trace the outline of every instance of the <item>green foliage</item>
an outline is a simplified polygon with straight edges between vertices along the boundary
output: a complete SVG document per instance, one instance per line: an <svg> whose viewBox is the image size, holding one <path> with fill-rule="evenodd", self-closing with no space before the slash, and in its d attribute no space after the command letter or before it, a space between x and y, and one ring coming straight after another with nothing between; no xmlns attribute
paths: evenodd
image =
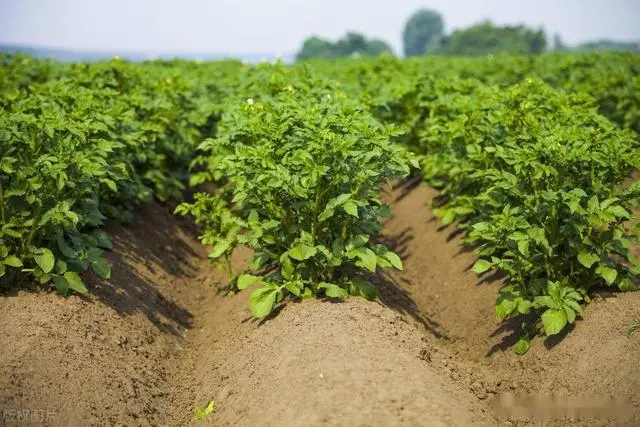
<svg viewBox="0 0 640 427"><path fill-rule="evenodd" d="M453 55L483 55L495 53L526 54L541 54L546 48L547 44L544 32L540 30L534 30L521 25L515 26L497 26L487 21L464 29L456 30L441 40L439 44L432 48L433 53L437 53Z"/></svg>
<svg viewBox="0 0 640 427"><path fill-rule="evenodd" d="M206 407L202 408L196 408L195 411L195 415L196 421L202 421L213 413L214 413L215 409L215 401L211 400Z"/></svg>
<svg viewBox="0 0 640 427"><path fill-rule="evenodd" d="M202 229L201 242L211 247L210 258L224 268L234 289L254 288L250 298L253 314L264 318L284 299L316 296L340 299L353 294L375 299L377 289L369 280L378 267L402 269L401 259L375 240L388 209L378 198L381 185L409 174L409 164L421 167L425 180L441 192L433 211L443 224L459 226L480 257L471 268L478 274L504 273L508 280L497 299L496 313L500 320L525 315L538 321L524 325L515 352L525 354L538 331L556 336L582 316L582 306L598 288L630 291L638 286L639 265L631 250L640 229L633 213L640 199L640 184L629 178L640 166L640 61L637 55L608 53L507 56L395 58L391 56L246 67L236 63L200 64L176 61L133 64L116 60L92 64L62 64L15 55L0 55L0 283L4 285L36 280L63 293L88 291L79 274L89 269L105 279L112 273L103 252L112 246L103 229L107 218L129 221L136 206L152 198L180 200L186 184L208 189L175 209L180 214L193 216ZM520 28L497 28L485 23L470 53L487 53L487 48L526 53L542 50L541 33ZM317 39L309 39L307 58L381 52L385 46L354 33L333 44ZM240 245L254 250L250 272L232 272L231 254ZM454 38L432 37L415 52L456 46Z"/></svg>
<svg viewBox="0 0 640 427"><path fill-rule="evenodd" d="M136 205L155 197L161 200L181 198L189 164L201 139L212 134L219 116L221 94L191 65L156 63L132 64L117 60L93 64L58 64L17 55L3 57L0 78L0 217L0 285L13 285L32 280L53 286L64 295L73 290L84 294L87 290L78 274L88 269L107 280L111 274L111 266L102 251L111 249L111 242L102 230L108 217L128 222ZM191 69L189 77L183 75Z"/></svg>
<svg viewBox="0 0 640 427"><path fill-rule="evenodd" d="M640 42L636 41L627 42L623 41L609 40L599 40L595 41L591 41L580 44L574 48L574 50L581 51L610 51L633 52L640 52Z"/></svg>
<svg viewBox="0 0 640 427"><path fill-rule="evenodd" d="M441 190L440 205L433 211L446 225L458 219L467 232L466 243L474 245L481 258L473 267L474 272L481 274L493 269L506 273L511 284L503 289L497 304L497 315L506 318L536 310L540 312L543 328L548 335L557 334L581 313L579 303L593 286L615 286L621 290L633 289L639 266L629 248L638 237L624 226L631 214L632 203L640 197L640 185L622 187L632 171L640 166L640 143L628 133L623 132L595 112L588 98L555 92L538 80L528 80L505 91L478 86L467 95L457 87L465 82L437 83L432 90L442 95L428 106L439 114L426 117L420 134L424 155L421 161L427 180Z"/></svg>
<svg viewBox="0 0 640 427"><path fill-rule="evenodd" d="M221 176L228 183L229 191L216 194L200 194L194 203L183 204L178 212L191 214L206 227L201 240L215 247L209 257L216 259L239 245L250 246L255 252L251 265L260 275L240 275L235 285L241 289L258 284L250 298L253 315L264 318L287 295L302 297L317 295L340 299L349 294L375 298L375 288L366 278L379 267L403 268L399 257L371 239L382 229L378 219L388 215L388 208L377 199L382 183L408 174L411 157L407 151L388 140L398 132L393 127L382 125L328 81L316 76L307 69L287 70L269 67L256 70L255 85L244 90L238 100L229 104L220 124L218 138L204 141L199 148L207 161L197 163L208 164L210 176Z"/></svg>
<svg viewBox="0 0 640 427"><path fill-rule="evenodd" d="M304 41L301 49L296 56L297 61L315 58L328 59L352 56L357 55L364 55L377 56L385 53L392 54L393 52L390 46L382 40L378 39L367 40L367 38L361 34L352 32L348 32L345 36L334 43L316 36L309 37Z"/></svg>
<svg viewBox="0 0 640 427"><path fill-rule="evenodd" d="M632 334L638 330L640 330L640 316L636 316L627 326L626 328L626 332L628 337L631 337Z"/></svg>
<svg viewBox="0 0 640 427"><path fill-rule="evenodd" d="M414 13L409 19L405 25L403 36L404 53L406 57L415 56L419 56L429 52L426 49L444 35L444 22L442 16L436 11L428 9L421 9Z"/></svg>
<svg viewBox="0 0 640 427"><path fill-rule="evenodd" d="M640 130L640 100L637 89L640 62L637 57L621 54L562 55L530 57L499 56L484 58L454 58L430 57L403 61L390 59L336 64L333 73L361 99L382 122L399 124L407 131L397 139L420 155L422 168L429 183L443 191L435 210L445 225L456 223L467 232L467 242L478 246L481 257L472 269L480 274L501 270L510 282L498 298L496 312L501 319L530 313L538 315L540 329L552 334L564 328L580 315L580 304L589 301L589 293L602 287L614 287L622 291L637 288L638 264L629 247L638 237L638 227L630 228L630 218L639 199L638 184L630 185L630 172L638 168L639 140L636 134L618 129ZM528 327L515 349L519 353L526 352L536 332Z"/></svg>
<svg viewBox="0 0 640 427"><path fill-rule="evenodd" d="M296 58L298 60L305 60L314 58L323 59L329 59L334 57L334 45L329 41L316 36L312 36L304 40L301 50L297 53Z"/></svg>

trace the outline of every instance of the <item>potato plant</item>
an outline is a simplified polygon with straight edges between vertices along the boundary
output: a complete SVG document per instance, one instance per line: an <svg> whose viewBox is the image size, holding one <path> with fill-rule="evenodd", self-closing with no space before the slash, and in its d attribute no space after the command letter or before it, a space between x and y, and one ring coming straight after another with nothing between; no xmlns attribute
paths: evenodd
<svg viewBox="0 0 640 427"><path fill-rule="evenodd" d="M90 268L101 277L109 278L112 270L102 252L111 248L111 243L103 231L104 222L109 217L128 222L136 206L154 197L160 200L181 199L188 177L188 166L200 141L214 133L225 92L217 90L218 78L225 80L220 70L228 70L230 82L237 66L231 63L216 64L203 70L186 63L156 63L136 64L115 60L92 64L60 64L53 61L39 61L20 55L3 55L0 64L0 261L0 285L10 286L34 280L45 285L53 284L61 293L88 291L78 274Z"/></svg>
<svg viewBox="0 0 640 427"><path fill-rule="evenodd" d="M425 121L421 136L425 146L422 162L427 180L441 190L440 205L434 212L446 225L458 220L467 231L466 243L474 245L480 258L472 268L476 273L481 274L493 269L507 274L508 282L497 301L496 314L502 319L535 311L539 313L543 329L549 335L558 334L581 313L580 304L594 286L613 286L624 291L636 288L640 268L630 248L638 235L625 224L632 216L632 203L640 198L640 183L622 186L635 168L640 167L640 144L630 133L622 131L598 113L588 97L567 95L554 91L535 78L528 80L505 91L478 85L477 90L469 95L443 96L429 106L433 114ZM519 349L527 350L524 342Z"/></svg>
<svg viewBox="0 0 640 427"><path fill-rule="evenodd" d="M412 158L406 150L389 141L397 133L393 127L383 126L364 111L361 106L321 79L304 70L293 73L266 69L257 77L259 84L245 89L242 97L228 107L220 124L218 138L205 141L200 147L204 156L215 160L207 162L212 177L217 172L229 186L231 194L199 195L194 203L181 205L177 212L192 214L205 225L202 242L214 245L210 257L217 260L239 245L250 246L255 252L252 261L253 270L262 274L244 274L237 277L236 285L240 290L258 284L250 297L253 314L258 317L266 317L287 294L297 297L323 296L335 299L355 295L373 299L377 290L367 277L379 267L403 268L400 257L372 239L382 229L378 218L390 215L388 207L380 202L378 196L382 185L390 180L407 175Z"/></svg>
<svg viewBox="0 0 640 427"><path fill-rule="evenodd" d="M105 218L99 207L99 194L116 191L116 181L126 178L124 163L108 163L109 154L120 145L104 138L107 127L103 122L89 118L74 120L69 118L57 103L28 98L14 100L11 111L6 110L0 119L0 222L0 281L15 282L25 278L21 273L28 273L42 284L53 282L58 290L65 295L70 289L84 294L86 288L77 274L91 266L96 273L105 278L110 277L110 267L101 250L110 248L110 241L99 229ZM84 94L75 94L80 100Z"/></svg>

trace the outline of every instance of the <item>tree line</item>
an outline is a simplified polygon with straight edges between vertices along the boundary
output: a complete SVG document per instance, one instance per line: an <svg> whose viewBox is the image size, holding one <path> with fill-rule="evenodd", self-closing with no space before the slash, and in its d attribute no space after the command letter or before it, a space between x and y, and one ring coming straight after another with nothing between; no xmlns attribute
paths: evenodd
<svg viewBox="0 0 640 427"><path fill-rule="evenodd" d="M622 42L606 40L587 42L574 47L568 47L556 33L553 38L553 45L549 47L544 30L540 28L531 28L524 25L496 25L487 20L465 28L455 30L447 35L444 30L444 19L439 12L429 9L422 9L415 12L407 21L403 33L403 52L405 56L440 55L483 55L497 53L505 53L527 55L537 55L549 49L558 51L577 50L611 50L640 52L640 42ZM367 55L376 56L384 53L393 54L391 46L385 41L378 39L369 39L358 32L349 32L335 43L315 35L306 39L295 58L299 60L314 58L328 59L356 55Z"/></svg>

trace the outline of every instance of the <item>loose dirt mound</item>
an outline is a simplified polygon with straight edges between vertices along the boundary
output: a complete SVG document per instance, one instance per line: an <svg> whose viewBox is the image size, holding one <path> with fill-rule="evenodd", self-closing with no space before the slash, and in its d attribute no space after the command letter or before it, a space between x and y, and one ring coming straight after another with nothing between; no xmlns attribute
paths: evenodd
<svg viewBox="0 0 640 427"><path fill-rule="evenodd" d="M497 393L512 392L537 396L550 394L566 397L610 397L628 402L625 406L633 415L625 413L615 420L580 419L557 419L558 425L565 425L572 421L580 425L591 423L598 425L625 424L631 426L640 425L640 333L626 337L625 326L636 316L640 315L640 292L600 294L585 310L584 319L577 322L571 333L548 339L538 338L534 340L528 353L523 356L516 356L511 348L519 337L519 322L500 324L494 315L494 305L501 283L501 278L495 276L480 280L470 269L476 259L473 253L459 245L460 238L453 227L443 229L427 207L437 192L422 185L415 188L400 188L387 196L395 216L385 225L386 240L402 254L405 268L403 272L392 275L392 281L413 305L413 311L422 314L426 327L442 338L439 342L443 348L455 354L457 363L465 369L471 361L484 376L482 380L499 386L495 388Z"/></svg>
<svg viewBox="0 0 640 427"><path fill-rule="evenodd" d="M252 320L246 306L246 294L240 294L209 313L208 328L200 335L194 354L199 357L193 362L192 389L196 391L194 403L204 407L209 400L215 400L217 411L211 418L211 425L276 425L281 426L326 425L486 425L490 419L470 391L460 387L424 359L422 335L401 316L384 306L354 298L343 303L308 301L288 305L274 318L261 323ZM189 421L183 409L172 424L183 425Z"/></svg>
<svg viewBox="0 0 640 427"><path fill-rule="evenodd" d="M178 220L166 208L151 206L139 213L135 222L129 227L111 227L110 233L114 242L114 251L108 255L114 263L111 282L90 281L91 294L86 299L75 295L65 299L52 292L29 290L3 295L0 299L1 348L0 367L0 424L21 421L63 426L104 424L157 425L166 422L164 403L169 390L167 381L172 364L181 354L184 333L193 322L190 306L197 304L200 294L206 289L201 274L209 269L201 249L192 238L186 222Z"/></svg>
<svg viewBox="0 0 640 427"><path fill-rule="evenodd" d="M202 250L190 236L194 233L162 207L153 205L139 214L132 226L111 228L115 251L109 255L114 264L111 283L93 281L89 298L61 298L54 293L34 290L17 292L0 298L0 320L8 332L0 337L0 345L9 350L0 362L0 403L4 421L24 420L52 425L135 424L185 425L193 422L194 408L215 399L217 412L206 421L215 425L371 425L375 424L436 425L488 424L486 411L469 390L462 388L425 360L423 334L386 306L357 299L342 303L313 301L288 305L275 317L260 324L250 317L246 292L231 298L219 295L210 285L222 275L210 268ZM234 268L241 268L244 255L241 251L234 259Z"/></svg>
<svg viewBox="0 0 640 427"><path fill-rule="evenodd" d="M640 425L640 370L640 332L628 337L621 331L640 310L640 293L602 296L586 308L585 317L563 341L536 339L527 355L518 358L511 349L517 325L499 325L492 312L500 278L481 281L469 270L475 256L459 247L459 237L433 219L427 203L436 193L422 186L411 189L402 188L388 195L395 215L386 225L384 239L404 257L405 271L379 277L380 303L353 298L343 303L312 301L289 303L275 316L260 323L251 318L245 293L227 298L210 285L223 276L208 264L205 251L192 239L195 232L186 222L172 216L169 209L155 205L146 208L129 227L113 226L114 250L109 256L115 265L110 283L92 280L90 297L61 298L52 292L24 290L0 296L1 347L0 370L0 423L20 420L61 426L107 424L193 425L195 408L214 400L217 408L205 425L496 425L490 409L491 400L507 392L572 396L612 396L632 403L629 419L557 419L548 425ZM233 267L240 269L246 252L234 256ZM537 421L530 419L510 423L524 426Z"/></svg>

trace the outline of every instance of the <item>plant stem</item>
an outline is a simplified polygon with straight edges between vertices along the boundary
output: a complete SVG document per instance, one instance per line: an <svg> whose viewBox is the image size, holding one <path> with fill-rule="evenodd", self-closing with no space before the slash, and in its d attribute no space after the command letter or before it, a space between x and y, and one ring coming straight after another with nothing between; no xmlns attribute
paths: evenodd
<svg viewBox="0 0 640 427"><path fill-rule="evenodd" d="M3 224L7 223L6 222L5 204L3 186L1 180L0 183L0 218Z"/></svg>
<svg viewBox="0 0 640 427"><path fill-rule="evenodd" d="M231 261L231 257L226 253L224 254L225 260L225 269L227 273L228 281L229 284L233 278L233 273Z"/></svg>
<svg viewBox="0 0 640 427"><path fill-rule="evenodd" d="M26 243L23 240L22 251L24 254L25 249L31 244L38 226L40 219L40 214L41 206L38 206L34 218L34 223L31 229L27 240Z"/></svg>

